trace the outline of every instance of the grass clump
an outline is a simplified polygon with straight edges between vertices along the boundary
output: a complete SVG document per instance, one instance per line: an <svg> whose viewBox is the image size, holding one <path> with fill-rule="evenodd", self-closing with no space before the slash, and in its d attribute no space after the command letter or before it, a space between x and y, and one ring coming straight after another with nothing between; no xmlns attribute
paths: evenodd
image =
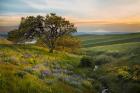
<svg viewBox="0 0 140 93"><path fill-rule="evenodd" d="M99 55L101 56L97 56L95 59L95 65L101 65L109 63L113 61L113 58L111 56L103 55Z"/></svg>
<svg viewBox="0 0 140 93"><path fill-rule="evenodd" d="M93 62L93 58L88 56L83 56L80 61L80 67L93 67L94 66Z"/></svg>

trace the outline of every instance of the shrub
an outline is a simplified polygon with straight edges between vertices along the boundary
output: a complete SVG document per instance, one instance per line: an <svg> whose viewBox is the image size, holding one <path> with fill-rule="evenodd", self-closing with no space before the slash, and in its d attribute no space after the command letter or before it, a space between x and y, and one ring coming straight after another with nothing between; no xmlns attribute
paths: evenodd
<svg viewBox="0 0 140 93"><path fill-rule="evenodd" d="M132 75L132 79L135 81L140 82L140 74L139 76L140 70L140 65L134 65L131 70L133 71L131 71Z"/></svg>
<svg viewBox="0 0 140 93"><path fill-rule="evenodd" d="M102 86L101 82L100 82L96 80L96 81L93 82L93 88L95 93L97 93L101 90Z"/></svg>
<svg viewBox="0 0 140 93"><path fill-rule="evenodd" d="M87 88L91 88L92 86L91 82L87 80L83 80L82 83L83 86Z"/></svg>
<svg viewBox="0 0 140 93"><path fill-rule="evenodd" d="M11 61L10 57L6 56L8 55L3 55L2 57L1 55L1 61L5 62L6 63L12 62Z"/></svg>
<svg viewBox="0 0 140 93"><path fill-rule="evenodd" d="M30 74L34 74L34 70L31 68L28 68L24 69L24 71L30 73Z"/></svg>
<svg viewBox="0 0 140 93"><path fill-rule="evenodd" d="M1 72L0 75L0 89L5 88L6 83L6 79L3 78Z"/></svg>
<svg viewBox="0 0 140 93"><path fill-rule="evenodd" d="M128 80L131 78L131 74L129 72L129 68L127 66L123 66L121 67L117 70L117 74L119 79Z"/></svg>
<svg viewBox="0 0 140 93"><path fill-rule="evenodd" d="M26 72L22 71L18 72L17 71L16 75L21 78L25 78L24 77L26 74Z"/></svg>
<svg viewBox="0 0 140 93"><path fill-rule="evenodd" d="M111 56L117 58L122 57L120 56L125 55L121 52L114 51L112 52L105 53L109 56Z"/></svg>
<svg viewBox="0 0 140 93"><path fill-rule="evenodd" d="M93 65L93 58L91 57L85 56L81 58L80 63L80 67L93 67L94 63Z"/></svg>
<svg viewBox="0 0 140 93"><path fill-rule="evenodd" d="M94 59L97 59L95 61L95 65L100 65L108 63L112 61L113 59L111 56L101 55L99 56L98 56Z"/></svg>
<svg viewBox="0 0 140 93"><path fill-rule="evenodd" d="M125 93L140 93L140 87L139 83L128 83L126 87L125 88Z"/></svg>
<svg viewBox="0 0 140 93"><path fill-rule="evenodd" d="M28 62L31 64L36 64L37 63L35 59L34 58L30 58L29 60L28 58Z"/></svg>

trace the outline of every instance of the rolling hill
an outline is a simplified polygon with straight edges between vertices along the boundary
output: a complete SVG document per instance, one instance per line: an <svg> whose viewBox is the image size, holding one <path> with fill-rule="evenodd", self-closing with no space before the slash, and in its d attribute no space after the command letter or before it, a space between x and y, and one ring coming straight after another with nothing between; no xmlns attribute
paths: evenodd
<svg viewBox="0 0 140 93"><path fill-rule="evenodd" d="M5 39L0 39L0 93L10 93L8 92L15 93L98 93L103 90L103 87L107 87L111 93L139 93L139 83L137 83L140 79L138 74L140 66L139 59L140 61L140 33L135 34L109 35L84 35L76 36L81 40L82 46L81 50L82 52L77 55L75 54L71 54L64 52L60 51L56 51L52 54L48 53L48 48L41 47L34 45L22 45L13 44L9 41ZM84 68L79 66L81 63L81 59L85 56L91 57L94 65L93 67L88 67ZM99 67L95 71L94 68L95 65ZM126 92L122 92L123 89ZM126 81L129 79L129 82ZM129 88L126 87L129 86Z"/></svg>
<svg viewBox="0 0 140 93"><path fill-rule="evenodd" d="M84 35L78 36L82 43L82 46L85 47L90 47L101 46L108 45L117 44L121 44L131 42L140 42L140 33L135 33L131 34L127 34L115 35Z"/></svg>

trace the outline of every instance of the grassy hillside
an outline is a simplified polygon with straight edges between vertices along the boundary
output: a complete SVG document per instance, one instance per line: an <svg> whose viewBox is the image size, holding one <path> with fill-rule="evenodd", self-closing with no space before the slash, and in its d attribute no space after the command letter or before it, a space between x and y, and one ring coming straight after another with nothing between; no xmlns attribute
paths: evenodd
<svg viewBox="0 0 140 93"><path fill-rule="evenodd" d="M139 63L140 57L140 42L128 42L130 43L117 44L100 46L85 48L82 49L85 51L85 55L87 55L93 58L93 63L99 68L96 68L96 70L89 72L88 71L88 75L94 79L94 83L93 86L95 91L97 92L102 90L104 86L107 90L108 88L111 93L139 93L140 91L140 75L138 74L140 70L140 61Z"/></svg>
<svg viewBox="0 0 140 93"><path fill-rule="evenodd" d="M80 36L80 37L82 40L83 47L82 50L85 51L85 55L91 56L93 59L94 64L98 67L95 71L91 71L88 75L90 75L94 80L94 90L98 91L102 90L103 87L106 87L112 93L139 93L140 91L140 82L139 84L140 78L139 74L140 68L140 61L139 63L140 57L140 44L139 40L140 38L140 34L129 34L127 35L114 35L96 36L92 35L84 36ZM134 39L135 37L135 41Z"/></svg>
<svg viewBox="0 0 140 93"><path fill-rule="evenodd" d="M132 42L139 42L140 40L140 33L136 33L132 34L128 34L116 35L82 35L78 37L81 39L81 40L83 47L88 47L101 46L114 44L118 44Z"/></svg>
<svg viewBox="0 0 140 93"><path fill-rule="evenodd" d="M82 50L85 51L85 55L93 58L93 63L97 66L96 70L89 72L88 71L88 75L94 79L94 83L93 85L95 92L97 92L101 91L104 87L108 89L112 93L139 93L140 91L140 82L139 84L140 78L139 74L140 68L140 61L139 63L140 57L140 33L135 33L137 34L133 34L113 35L83 35L78 37L81 39L82 45L83 46Z"/></svg>
<svg viewBox="0 0 140 93"><path fill-rule="evenodd" d="M76 74L77 76L79 75L74 72L74 68L79 64L79 61L80 57L76 55L59 52L55 52L54 54L50 54L46 48L43 48L32 45L16 45L8 44L10 45L5 44L1 44L0 47L0 93L48 93L77 93L77 91L87 91L87 89L83 87L81 82L78 86L76 82L80 82L84 81L86 80L81 77L80 76L75 78ZM79 78L81 78L80 81L75 81Z"/></svg>
<svg viewBox="0 0 140 93"><path fill-rule="evenodd" d="M12 44L12 42L11 42L4 38L2 38L4 39L0 38L0 44Z"/></svg>
<svg viewBox="0 0 140 93"><path fill-rule="evenodd" d="M114 52L126 52L136 49L140 47L140 42L128 42L130 43L116 44L111 45L97 46L95 47L83 48L85 51L92 52L111 52L109 53Z"/></svg>
<svg viewBox="0 0 140 93"><path fill-rule="evenodd" d="M82 54L71 54L59 51L55 51L54 53L48 53L48 50L49 49L33 45L15 45L10 42L6 40L0 40L0 93L58 93L100 93L106 88L112 93L140 93L140 74L139 76L140 68L140 44L139 40L140 38L140 34L128 34L124 35L88 35L78 36L81 40L83 47L81 48ZM84 61L86 65L91 61L93 66L87 65L87 67L81 66L82 63L80 59L86 56L88 57Z"/></svg>

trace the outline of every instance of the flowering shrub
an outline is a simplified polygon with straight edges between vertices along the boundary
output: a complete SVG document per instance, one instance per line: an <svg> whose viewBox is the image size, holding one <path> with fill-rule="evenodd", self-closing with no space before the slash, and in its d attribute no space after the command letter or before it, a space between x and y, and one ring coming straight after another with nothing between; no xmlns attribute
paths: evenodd
<svg viewBox="0 0 140 93"><path fill-rule="evenodd" d="M130 69L126 66L124 66L120 68L117 70L118 79L119 78L126 80L129 80L131 77L131 75L128 70Z"/></svg>

